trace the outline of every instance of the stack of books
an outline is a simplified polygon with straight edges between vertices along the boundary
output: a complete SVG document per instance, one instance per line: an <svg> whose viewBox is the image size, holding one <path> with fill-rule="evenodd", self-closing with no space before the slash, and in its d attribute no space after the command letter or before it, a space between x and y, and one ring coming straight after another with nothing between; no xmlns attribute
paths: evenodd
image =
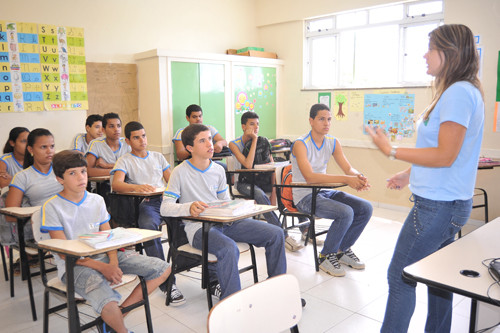
<svg viewBox="0 0 500 333"><path fill-rule="evenodd" d="M123 228L119 227L114 229L95 232L91 233L83 234L79 236L79 240L92 247L96 249L100 249L108 247L117 246L127 244L134 243L142 239L142 235L136 232Z"/></svg>
<svg viewBox="0 0 500 333"><path fill-rule="evenodd" d="M255 202L252 200L236 199L238 200L220 201L215 201L207 204L209 205L199 216L219 216L217 217L226 216L237 216L246 214L255 211Z"/></svg>

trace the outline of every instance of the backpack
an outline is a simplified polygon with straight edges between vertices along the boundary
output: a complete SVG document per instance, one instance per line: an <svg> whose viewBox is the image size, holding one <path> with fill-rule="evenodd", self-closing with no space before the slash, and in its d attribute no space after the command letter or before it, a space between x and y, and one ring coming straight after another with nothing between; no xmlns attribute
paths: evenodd
<svg viewBox="0 0 500 333"><path fill-rule="evenodd" d="M270 141L271 149L272 151L281 149L282 148L291 147L292 143L289 139L274 139Z"/></svg>
<svg viewBox="0 0 500 333"><path fill-rule="evenodd" d="M284 206L288 211L293 212L298 212L298 210L295 206L293 202L293 195L291 187L281 187L281 201ZM281 172L281 185L289 185L292 181L292 166L291 164L284 167Z"/></svg>
<svg viewBox="0 0 500 333"><path fill-rule="evenodd" d="M272 176L271 174L258 174L253 176L242 174L239 175L238 182L247 184L252 183L252 178L254 184L261 188L264 192L268 192L272 191L272 186L271 182ZM254 161L253 165L270 163L271 161L270 157L271 153L269 141L264 137L259 136L257 140L257 145L255 153ZM248 156L252 142L250 139L245 145L242 153L246 157Z"/></svg>

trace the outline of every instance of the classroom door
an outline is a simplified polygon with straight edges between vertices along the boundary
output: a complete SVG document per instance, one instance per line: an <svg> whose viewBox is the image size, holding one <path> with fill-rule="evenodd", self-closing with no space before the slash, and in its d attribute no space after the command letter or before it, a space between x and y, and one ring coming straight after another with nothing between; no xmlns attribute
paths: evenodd
<svg viewBox="0 0 500 333"><path fill-rule="evenodd" d="M234 66L233 71L233 80L234 102L233 110L235 121L235 137L241 136L241 116L244 112L249 111L256 112L259 116L260 128L259 135L271 139L276 138L276 68L251 66Z"/></svg>
<svg viewBox="0 0 500 333"><path fill-rule="evenodd" d="M225 124L224 71L224 64L213 64L186 62L171 62L171 74L173 117L173 126L174 134L178 128L187 126L187 122L185 118L185 111L187 106L191 104L197 104L201 106L203 110L203 120L204 124L213 125L225 139L226 133Z"/></svg>

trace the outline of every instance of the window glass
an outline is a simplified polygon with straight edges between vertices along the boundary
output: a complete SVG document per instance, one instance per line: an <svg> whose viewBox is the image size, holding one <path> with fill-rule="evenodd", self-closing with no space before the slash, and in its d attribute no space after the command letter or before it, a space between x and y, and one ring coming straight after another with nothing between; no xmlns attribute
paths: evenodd
<svg viewBox="0 0 500 333"><path fill-rule="evenodd" d="M405 49L403 58L404 66L403 78L401 79L405 82L429 82L432 78L431 76L426 74L426 63L423 55L427 52L429 39L428 34L439 25L435 23L432 24L420 25L405 28Z"/></svg>
<svg viewBox="0 0 500 333"><path fill-rule="evenodd" d="M335 42L335 37L318 37L312 39L311 50L311 60L312 64L311 69L311 75L312 79L311 84L314 87L318 87L333 86L336 81L335 68L335 58L336 53Z"/></svg>
<svg viewBox="0 0 500 333"><path fill-rule="evenodd" d="M308 31L311 32L318 32L327 30L331 30L333 27L333 19L331 18L327 18L325 19L320 19L308 22Z"/></svg>
<svg viewBox="0 0 500 333"><path fill-rule="evenodd" d="M413 4L409 4L408 9L408 15L411 16L420 16L424 14L432 14L439 13L443 11L443 6L442 1L433 1L429 2L426 2Z"/></svg>
<svg viewBox="0 0 500 333"><path fill-rule="evenodd" d="M392 6L376 8L369 10L369 23L372 24L387 22L399 20L403 19L404 15L404 7L401 3L400 5L396 5Z"/></svg>
<svg viewBox="0 0 500 333"><path fill-rule="evenodd" d="M367 24L367 12L365 11L357 11L359 12L354 12L336 15L337 22L336 27L338 29L348 28L351 27L364 25Z"/></svg>

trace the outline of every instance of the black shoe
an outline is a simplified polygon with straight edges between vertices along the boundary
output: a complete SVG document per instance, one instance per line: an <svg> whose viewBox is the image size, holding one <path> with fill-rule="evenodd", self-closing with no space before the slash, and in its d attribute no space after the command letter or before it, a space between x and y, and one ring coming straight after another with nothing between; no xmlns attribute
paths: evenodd
<svg viewBox="0 0 500 333"><path fill-rule="evenodd" d="M221 293L221 288L219 283L215 284L212 284L210 287L210 291L211 295L219 299L220 299Z"/></svg>
<svg viewBox="0 0 500 333"><path fill-rule="evenodd" d="M170 298L169 302L171 304L169 305L176 306L180 305L186 302L186 300L182 293L181 292L177 287L175 284L173 284L171 290Z"/></svg>

